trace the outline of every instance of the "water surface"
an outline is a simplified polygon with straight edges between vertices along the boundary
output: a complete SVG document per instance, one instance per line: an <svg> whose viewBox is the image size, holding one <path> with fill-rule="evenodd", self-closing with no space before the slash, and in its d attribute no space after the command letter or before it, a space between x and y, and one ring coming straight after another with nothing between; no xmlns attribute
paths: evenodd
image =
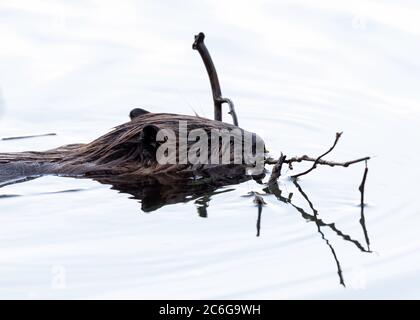
<svg viewBox="0 0 420 320"><path fill-rule="evenodd" d="M248 193L252 191L263 193L264 186L251 181L218 189L216 193L161 207L146 213L138 199L96 181L49 176L0 188L0 298L51 298L419 298L420 256L418 183L420 170L416 164L419 154L419 102L420 8L415 2L357 1L342 6L328 0L312 4L302 1L268 1L227 3L214 1L185 2L180 6L164 1L142 3L127 1L115 7L105 1L73 2L69 3L20 1L0 4L0 33L3 43L0 55L0 137L56 132L57 136L0 142L0 151L44 150L68 143L87 142L128 120L128 111L137 106L156 112L172 112L212 117L212 103L207 76L198 53L190 49L195 34L203 30L207 35L206 41L218 69L224 95L235 101L241 127L262 135L272 155L319 155L329 148L337 131L345 132L338 145L328 159L345 160L371 155L366 186L364 218L361 223L360 193L358 189L365 165L359 164L349 168L319 168L295 184L286 175L278 182L282 197L265 196L266 205L262 211L260 236L256 237L258 212ZM292 192L292 205L286 201Z"/></svg>

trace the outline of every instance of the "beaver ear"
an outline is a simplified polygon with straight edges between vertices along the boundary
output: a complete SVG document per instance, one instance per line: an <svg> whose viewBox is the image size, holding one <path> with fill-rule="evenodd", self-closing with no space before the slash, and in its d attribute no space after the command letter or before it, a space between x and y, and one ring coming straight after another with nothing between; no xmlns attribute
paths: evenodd
<svg viewBox="0 0 420 320"><path fill-rule="evenodd" d="M137 117L141 116L145 114L150 113L150 112L140 108L136 108L132 110L131 111L129 115L130 119L132 120Z"/></svg>

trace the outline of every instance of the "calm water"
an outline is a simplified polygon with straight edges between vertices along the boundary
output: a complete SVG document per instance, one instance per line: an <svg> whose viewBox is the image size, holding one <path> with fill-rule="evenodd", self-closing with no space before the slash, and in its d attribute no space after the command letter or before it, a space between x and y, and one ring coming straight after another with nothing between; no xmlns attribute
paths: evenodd
<svg viewBox="0 0 420 320"><path fill-rule="evenodd" d="M265 188L252 181L222 188L212 196L164 206L147 214L142 209L142 204L131 196L94 181L49 176L0 188L0 298L406 298L420 298L420 205L418 200L420 119L420 82L420 6L413 1L354 1L346 7L331 1L320 1L316 6L305 1L271 1L226 4L222 2L185 2L179 7L166 0L145 4L127 1L115 8L103 1L75 2L69 3L21 1L0 4L0 33L2 40L0 55L0 137L55 132L57 136L14 141L0 141L0 151L43 150L68 143L87 142L127 120L130 109L137 106L156 112L172 112L212 117L212 105L207 76L198 53L190 49L195 34L203 30L207 35L206 41L218 69L224 95L235 101L241 127L262 135L272 155L319 155L330 146L337 130L345 133L329 159L346 160L371 155L366 186L365 222L361 223L359 186L363 173L363 163L347 168L320 168L300 180L298 187L285 176L279 182L284 198L291 193L293 206L271 196L266 196L262 216L260 237L256 237L257 209L247 193Z"/></svg>

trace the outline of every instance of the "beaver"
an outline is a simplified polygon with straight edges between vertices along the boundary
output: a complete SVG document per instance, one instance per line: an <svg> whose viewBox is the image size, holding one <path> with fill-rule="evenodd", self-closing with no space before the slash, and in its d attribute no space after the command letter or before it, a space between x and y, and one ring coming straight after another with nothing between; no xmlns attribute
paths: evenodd
<svg viewBox="0 0 420 320"><path fill-rule="evenodd" d="M222 164L206 163L202 164L182 163L160 163L157 159L156 154L160 146L167 141L167 137L159 142L156 138L160 130L171 130L177 137L177 147L180 143L179 123L184 122L188 124L188 131L200 129L207 133L209 138L211 130L224 130L231 131L235 129L244 134L249 132L230 124L197 116L193 116L165 113L153 113L137 107L130 112L130 121L116 127L108 133L87 144L72 144L41 152L0 153L0 183L31 176L54 175L95 178L96 180L119 176L118 180L137 179L148 177L153 177L153 181L157 181L162 184L169 184L174 180L193 178L195 180L210 178L222 180L231 177L242 178L246 175L249 165L244 163L234 163L234 152L232 147L228 156L231 162ZM188 140L185 150L189 152L195 142Z"/></svg>

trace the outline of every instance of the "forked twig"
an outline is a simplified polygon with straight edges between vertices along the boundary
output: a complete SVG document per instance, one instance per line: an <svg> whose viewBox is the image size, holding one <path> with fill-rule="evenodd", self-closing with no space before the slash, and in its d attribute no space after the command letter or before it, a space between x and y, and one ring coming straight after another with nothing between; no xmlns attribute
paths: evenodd
<svg viewBox="0 0 420 320"><path fill-rule="evenodd" d="M317 164L322 165L326 165L332 167L339 166L343 167L347 167L353 164L365 161L370 159L370 157L362 157L364 158L360 158L353 160L342 162L332 161L321 159L319 159L317 163ZM299 163L303 161L311 162L315 162L318 159L304 155L299 157L297 156L287 159L284 160L284 163L289 164L289 167L293 163ZM267 158L269 159L266 159L265 163L271 165L275 164L279 161L272 158Z"/></svg>
<svg viewBox="0 0 420 320"><path fill-rule="evenodd" d="M314 170L318 165L325 165L333 167L338 166L347 167L353 164L369 160L371 157L365 157L343 162L331 161L321 159L325 156L330 153L334 149L338 142L343 132L338 132L340 133L336 133L336 137L334 142L332 146L325 152L317 158L310 157L305 155L298 157L297 156L287 159L282 153L280 159L276 160L272 158L265 159L265 164L273 164L275 165L272 171L268 184L273 184L273 182L281 176L281 168L284 163L288 164L290 170L294 169L293 168L292 164L296 162L298 163L303 161L312 162L314 163L310 168L303 172L290 176L295 180L299 177L307 174Z"/></svg>
<svg viewBox="0 0 420 320"><path fill-rule="evenodd" d="M314 162L312 167L305 171L301 173L294 175L290 176L295 179L299 177L307 174L316 168L317 165L321 159L332 151L335 147L342 134L342 132L338 132L337 131L336 136L334 143L330 149L318 157Z"/></svg>

